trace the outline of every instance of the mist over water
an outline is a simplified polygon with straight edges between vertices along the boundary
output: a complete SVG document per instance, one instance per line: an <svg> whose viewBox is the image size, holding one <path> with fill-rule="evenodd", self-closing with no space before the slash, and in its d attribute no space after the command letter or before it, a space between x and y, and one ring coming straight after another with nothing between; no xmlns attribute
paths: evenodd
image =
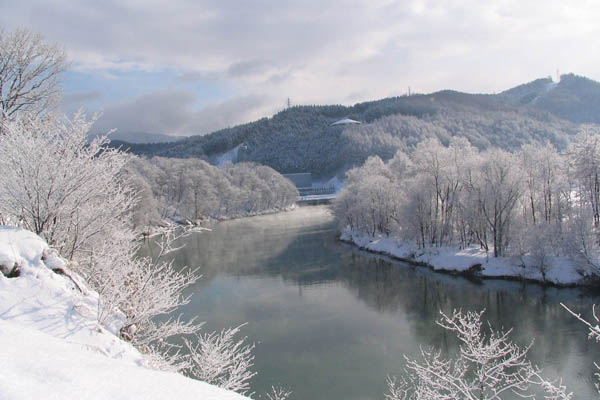
<svg viewBox="0 0 600 400"><path fill-rule="evenodd" d="M190 303L181 310L186 318L196 317L206 323L203 329L210 331L247 323L242 332L255 346L255 370L260 373L251 382L257 398L273 385L280 384L294 391L293 399L381 399L386 389L386 375L400 374L404 366L403 354L417 358L420 345L438 347L452 354L457 350L457 342L436 325L440 309L448 313L454 308L469 310L487 309L484 317L496 328L514 328L512 339L524 347L535 337L530 354L531 361L543 368L547 376L561 376L577 398L595 398L593 360L600 360L600 345L588 341L585 327L562 308L560 302L568 304L574 311L589 315L592 303L599 298L585 289L544 288L538 285L492 280L479 282L437 273L367 254L337 241L333 217L326 206L300 208L288 213L229 221L215 225L211 231L192 235L185 239L186 245L175 257L176 265L199 266L203 277L190 291L193 295Z"/></svg>

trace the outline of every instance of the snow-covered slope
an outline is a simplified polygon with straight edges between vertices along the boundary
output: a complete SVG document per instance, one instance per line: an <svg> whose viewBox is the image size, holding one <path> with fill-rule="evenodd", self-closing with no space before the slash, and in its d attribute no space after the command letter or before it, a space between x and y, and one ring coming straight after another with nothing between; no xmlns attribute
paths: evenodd
<svg viewBox="0 0 600 400"><path fill-rule="evenodd" d="M152 370L146 367L142 355L134 348L116 336L121 318L117 315L109 326L99 326L96 322L98 294L90 290L73 274L74 281L54 272L49 268L61 268L68 272L63 261L35 234L18 228L0 227L0 265L6 273L16 266L20 269L20 277L8 278L0 273L0 399L5 400L42 398L47 399L168 399L242 400L246 397L173 373Z"/></svg>
<svg viewBox="0 0 600 400"><path fill-rule="evenodd" d="M218 167L221 168L228 162L236 162L238 158L238 155L241 144L224 153L217 155L213 164Z"/></svg>

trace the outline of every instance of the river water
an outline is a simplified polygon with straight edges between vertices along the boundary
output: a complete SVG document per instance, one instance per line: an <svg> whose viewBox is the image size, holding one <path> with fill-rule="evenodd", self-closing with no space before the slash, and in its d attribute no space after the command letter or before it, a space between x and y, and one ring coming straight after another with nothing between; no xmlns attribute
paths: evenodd
<svg viewBox="0 0 600 400"><path fill-rule="evenodd" d="M255 345L255 370L260 373L251 381L256 398L265 398L264 393L273 385L281 385L293 390L293 399L382 399L386 388L386 376L400 374L404 365L403 353L413 358L418 357L420 346L435 346L451 354L456 351L457 341L435 324L440 311L486 309L484 316L495 328L514 327L512 338L522 346L535 339L529 358L543 368L546 376L561 376L577 399L597 398L593 386L594 360L600 360L600 345L587 340L586 328L560 306L561 301L576 311L589 315L592 304L600 299L588 290L547 288L532 284L494 280L479 282L432 272L427 269L383 259L357 250L336 240L335 222L327 206L300 207L288 213L229 221L215 225L211 231L193 235L185 238L185 246L175 257L176 265L199 266L203 278L190 288L191 302L180 310L186 318L195 317L207 323L203 327L209 331L247 323L242 332Z"/></svg>

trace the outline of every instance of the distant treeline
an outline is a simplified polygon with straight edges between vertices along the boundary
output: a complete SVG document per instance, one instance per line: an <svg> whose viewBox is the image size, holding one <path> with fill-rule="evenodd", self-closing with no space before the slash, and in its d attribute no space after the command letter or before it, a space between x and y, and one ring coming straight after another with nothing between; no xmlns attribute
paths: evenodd
<svg viewBox="0 0 600 400"><path fill-rule="evenodd" d="M287 179L269 167L248 163L230 165L223 169L217 168L200 159L178 159L155 157L148 159L134 157L123 170L140 194L134 217L134 224L139 227L151 226L166 218L193 222L207 218L218 219L254 215L287 209L294 205L298 193L294 185Z"/></svg>

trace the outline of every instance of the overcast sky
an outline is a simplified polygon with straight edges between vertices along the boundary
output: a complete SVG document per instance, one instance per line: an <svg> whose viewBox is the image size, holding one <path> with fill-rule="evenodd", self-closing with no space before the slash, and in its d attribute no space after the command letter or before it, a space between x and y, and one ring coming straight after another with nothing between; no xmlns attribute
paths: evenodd
<svg viewBox="0 0 600 400"><path fill-rule="evenodd" d="M571 72L600 81L600 1L535 0L462 1L386 0L345 1L341 0L217 0L213 1L103 0L0 0L0 26L8 30L24 27L40 32L49 40L64 45L72 62L70 70L64 75L64 110L69 112L81 106L91 111L103 110L104 114L97 128L182 135L201 134L270 115L284 108L288 97L292 104L347 104L405 94L410 86L413 92L426 93L443 89L452 89L475 93L493 93L542 77Z"/></svg>

